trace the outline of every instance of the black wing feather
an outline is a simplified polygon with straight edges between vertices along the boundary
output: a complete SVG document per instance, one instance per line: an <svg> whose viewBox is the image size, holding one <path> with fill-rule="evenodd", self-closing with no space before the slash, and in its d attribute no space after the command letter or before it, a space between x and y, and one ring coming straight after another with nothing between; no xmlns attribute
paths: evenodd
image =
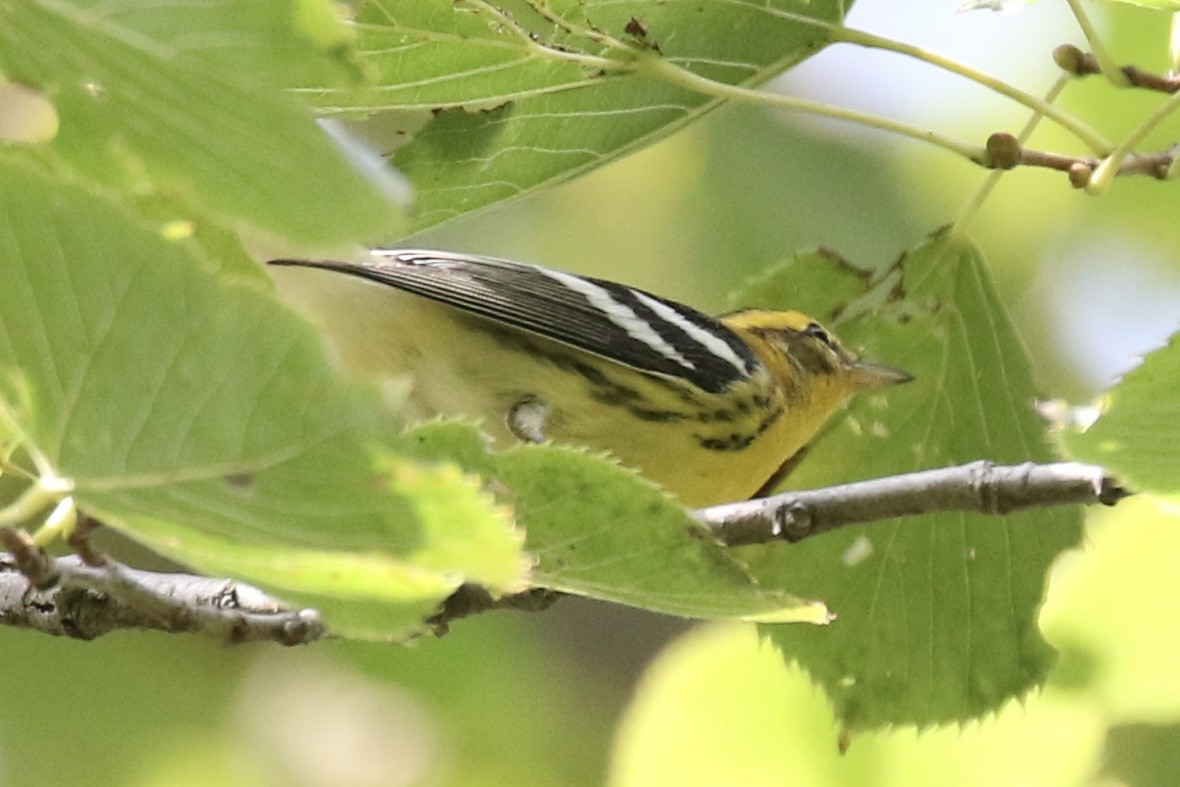
<svg viewBox="0 0 1180 787"><path fill-rule="evenodd" d="M434 251L377 251L369 262L274 260L269 264L313 267L348 274L391 286L608 359L641 370L681 378L709 392L722 392L761 367L756 357L740 338L716 319L685 306L624 285L588 277L575 277L589 284L599 298L604 296L620 308L625 307L659 336L663 344L649 335L647 342L612 319L586 293L570 285L570 275L547 271L538 267L499 259ZM672 311L688 328L659 316L648 303L652 301ZM724 357L698 339L705 332L725 345Z"/></svg>

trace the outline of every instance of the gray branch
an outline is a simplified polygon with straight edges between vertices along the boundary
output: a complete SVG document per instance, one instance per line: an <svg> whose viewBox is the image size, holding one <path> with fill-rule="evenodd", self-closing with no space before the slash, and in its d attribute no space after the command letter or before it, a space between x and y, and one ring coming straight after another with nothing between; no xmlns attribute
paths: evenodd
<svg viewBox="0 0 1180 787"><path fill-rule="evenodd" d="M2 526L0 541L11 553L0 553L0 625L32 629L48 634L90 640L119 628L201 633L226 642L271 641L286 645L303 644L330 636L318 612L310 609L294 610L252 586L231 580L136 570L107 559L90 549L84 537L71 541L79 555L54 558L37 548L25 532ZM1069 504L1113 504L1127 494L1101 467L1070 463L999 466L983 461L955 467L919 472L701 509L693 514L719 542L729 546L799 540L853 524L940 511L968 511L999 516L1023 508ZM425 623L441 635L451 620L495 609L539 610L551 605L561 594L537 588L499 599L478 587L464 586Z"/></svg>
<svg viewBox="0 0 1180 787"><path fill-rule="evenodd" d="M1029 463L1013 466L998 466L984 460L959 466L904 474L821 489L786 493L766 498L710 507L694 514L722 544L733 546L782 541L794 542L848 525L941 511L966 511L999 516L1022 508L1075 504L1113 504L1128 494L1101 467L1072 463L1040 464Z"/></svg>
<svg viewBox="0 0 1180 787"><path fill-rule="evenodd" d="M111 561L98 566L88 565L78 557L42 557L40 589L32 584L21 556L0 553L0 624L88 641L116 629L139 629L199 633L227 642L272 641L287 645L303 644L323 638L328 633L316 610L291 610L253 586L230 580L135 570Z"/></svg>

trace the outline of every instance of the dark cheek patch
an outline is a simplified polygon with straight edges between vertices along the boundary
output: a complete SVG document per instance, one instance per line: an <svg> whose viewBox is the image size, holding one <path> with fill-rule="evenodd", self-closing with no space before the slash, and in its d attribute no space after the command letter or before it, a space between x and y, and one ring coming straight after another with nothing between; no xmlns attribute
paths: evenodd
<svg viewBox="0 0 1180 787"><path fill-rule="evenodd" d="M791 360L797 363L801 369L813 375L823 374L828 375L835 371L832 358L828 352L823 348L804 340L804 336L799 338L791 344L789 352Z"/></svg>

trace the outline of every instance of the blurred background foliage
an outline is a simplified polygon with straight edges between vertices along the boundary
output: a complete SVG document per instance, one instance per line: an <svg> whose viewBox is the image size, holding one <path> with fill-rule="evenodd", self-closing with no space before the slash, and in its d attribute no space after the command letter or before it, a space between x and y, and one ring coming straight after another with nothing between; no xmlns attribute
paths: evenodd
<svg viewBox="0 0 1180 787"><path fill-rule="evenodd" d="M1059 560L1041 622L1062 657L1044 691L964 730L900 731L859 736L841 757L828 708L803 675L786 671L748 628L703 626L591 602L566 600L541 615L494 614L458 623L449 636L400 647L338 642L290 651L264 646L230 648L190 638L128 633L80 644L0 628L0 785L535 785L768 784L1174 785L1180 725L1179 580L1169 557L1180 552L1176 512L1143 500L1089 515L1087 548ZM707 309L722 309L727 291L793 250L824 244L863 264L886 264L955 215L985 173L938 150L869 131L743 107L727 107L679 134L567 185L430 230L411 243L511 257L628 282ZM975 220L971 233L987 254L1002 295L1028 344L1044 394L1081 403L1096 395L1180 324L1180 201L1174 184L1127 178L1099 199L1071 190L1061 173L1018 171L1006 177ZM957 57L1037 93L1055 76L1049 53L1064 38L1083 44L1063 2L1044 0L1017 14L954 14L954 0L860 1L848 23ZM913 120L977 140L1023 122L1024 112L931 68L845 47L827 51L775 82L777 89ZM1117 58L1157 71L1166 68L1167 16L1130 6L1092 7ZM1060 104L1114 136L1141 116L1150 99L1093 80L1070 86ZM1144 146L1156 150L1180 138L1175 118ZM1054 150L1065 141L1045 129L1031 145Z"/></svg>

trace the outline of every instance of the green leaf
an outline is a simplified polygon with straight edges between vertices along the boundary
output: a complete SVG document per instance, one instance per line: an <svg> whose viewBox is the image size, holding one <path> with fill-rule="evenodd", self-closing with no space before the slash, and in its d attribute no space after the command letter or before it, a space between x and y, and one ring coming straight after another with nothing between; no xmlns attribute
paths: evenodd
<svg viewBox="0 0 1180 787"><path fill-rule="evenodd" d="M705 0L689 4L607 0L493 3L471 0L447 4L431 0L371 0L358 12L359 46L378 78L371 90L342 90L333 86L309 86L304 93L325 113L363 116L382 110L398 110L390 137L395 165L410 177L418 195L414 226L419 229L588 170L667 134L719 104L719 99L686 86L686 77L702 76L726 84L757 85L815 52L827 41L827 29L840 24L849 4L843 0L773 0L758 4ZM740 35L718 35L719 31L740 31Z"/></svg>
<svg viewBox="0 0 1180 787"><path fill-rule="evenodd" d="M58 473L72 480L78 506L153 549L204 572L230 575L256 583L291 601L317 606L339 634L381 638L405 636L462 581L476 581L498 592L521 588L525 575L519 540L506 511L455 467L421 467L387 450L397 430L373 390L341 384L325 359L317 336L249 276L215 276L190 244L169 241L95 191L56 181L7 157L0 162L0 361L0 405L17 420L31 450L46 456Z"/></svg>
<svg viewBox="0 0 1180 787"><path fill-rule="evenodd" d="M453 423L431 422L408 431L405 444L419 456L457 461L466 469L489 479L515 511L517 521L525 529L527 550L536 560L532 578L534 585L671 614L694 617L737 617L781 621L824 621L826 611L822 605L759 586L740 562L701 534L698 523L664 493L628 469L572 448L527 445L490 455L468 429Z"/></svg>
<svg viewBox="0 0 1180 787"><path fill-rule="evenodd" d="M828 627L768 627L764 630L790 660L799 662L829 694L841 724L851 730L903 723L921 725L965 720L991 711L1043 681L1054 655L1036 628L1048 565L1061 551L1077 544L1080 536L1080 512L1057 509L997 517L966 514L936 514L847 528L791 546L752 547L742 551L762 585L824 601L838 619ZM803 256L740 295L743 303L802 307L831 324L849 345L876 360L898 365L917 376L910 385L865 395L816 444L790 481L792 488L806 488L982 459L1005 463L1052 460L1042 425L1032 408L1035 395L1027 357L993 289L981 255L975 248L945 232L904 256L897 264L872 276L828 255ZM839 303L858 287L863 294L845 307Z"/></svg>
<svg viewBox="0 0 1180 787"><path fill-rule="evenodd" d="M97 10L105 23L142 37L179 60L201 64L225 74L247 74L252 83L263 83L273 88L287 89L313 78L342 87L364 85L365 71L357 57L355 31L342 14L342 9L330 0L274 0L264 3L235 0L214 4L192 3L129 3L112 6L99 0L71 0L72 5L93 12Z"/></svg>
<svg viewBox="0 0 1180 787"><path fill-rule="evenodd" d="M758 786L825 787L872 784L876 787L1033 784L1043 787L1065 787L1089 783L1101 759L1106 718L1099 704L1047 691L1021 704L1010 703L993 720L967 728L926 731L920 737L908 729L863 733L841 742L850 746L843 752L823 698L797 669L784 669L780 658L749 627L721 624L698 627L675 641L656 658L641 679L618 730L607 784L611 787L644 787L655 784L701 787L723 784Z"/></svg>
<svg viewBox="0 0 1180 787"><path fill-rule="evenodd" d="M1093 425L1083 432L1068 432L1062 435L1065 447L1077 459L1103 466L1134 491L1174 495L1180 492L1180 456L1175 449L1180 443L1180 403L1175 394L1180 386L1180 334L1174 334L1167 345L1147 355L1140 366L1128 373L1105 397L1103 413Z"/></svg>
<svg viewBox="0 0 1180 787"><path fill-rule="evenodd" d="M785 784L824 785L815 764L840 761L827 711L806 679L785 669L775 649L765 646L751 626L722 624L699 627L671 643L648 667L618 728L608 784L614 787L637 787L654 784L674 784L690 787L725 784L760 785ZM846 784L871 784L870 772L863 766L846 763L838 772Z"/></svg>
<svg viewBox="0 0 1180 787"><path fill-rule="evenodd" d="M1101 708L1107 719L1180 719L1180 673L1175 668L1175 655L1180 646L1180 605L1175 604L1176 555L1180 548L1180 515L1170 503L1149 495L1135 495L1112 509L1102 509L1088 521L1086 552L1079 560L1065 561L1054 572L1053 591L1040 620L1048 638L1061 651L1061 659L1050 680L1050 687L1070 691L1074 697L1086 696Z"/></svg>
<svg viewBox="0 0 1180 787"><path fill-rule="evenodd" d="M1114 2L1133 5L1140 7L1173 12L1180 11L1180 3L1176 0L1107 0L1107 2Z"/></svg>
<svg viewBox="0 0 1180 787"><path fill-rule="evenodd" d="M176 193L235 224L245 222L302 242L350 242L395 231L401 223L397 176L370 165L347 166L348 156L304 111L265 79L283 69L312 74L332 67L337 57L306 28L297 35L297 2L258 4L240 0L202 11L194 6L167 4L121 12L96 1L0 0L0 69L8 80L39 90L51 100L60 120L60 131L47 148L86 177L135 194ZM249 58L220 62L215 54L235 43L250 51ZM196 15L203 20L196 30L183 33ZM233 70L234 64L249 65L251 70Z"/></svg>

